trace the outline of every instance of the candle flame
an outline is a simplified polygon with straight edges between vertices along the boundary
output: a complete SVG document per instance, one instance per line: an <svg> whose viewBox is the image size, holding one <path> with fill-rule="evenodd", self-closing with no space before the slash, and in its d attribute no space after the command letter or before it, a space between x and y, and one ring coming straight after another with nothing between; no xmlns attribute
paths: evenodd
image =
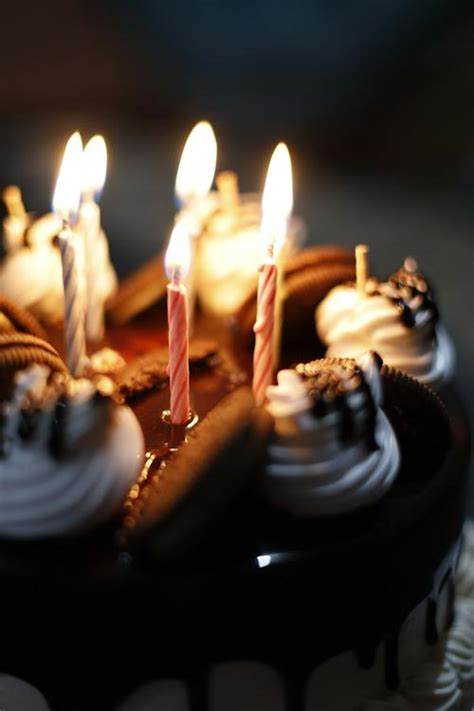
<svg viewBox="0 0 474 711"><path fill-rule="evenodd" d="M81 170L81 181L82 193L100 193L103 187L105 181L107 165L107 150L104 138L100 135L94 135L88 142L83 152Z"/></svg>
<svg viewBox="0 0 474 711"><path fill-rule="evenodd" d="M187 139L182 153L176 177L175 190L176 195L181 203L187 203L204 198L211 188L214 178L217 156L217 143L211 124L205 121L201 121L194 126Z"/></svg>
<svg viewBox="0 0 474 711"><path fill-rule="evenodd" d="M58 213L63 219L69 220L73 214L77 211L80 199L80 170L82 158L82 141L79 132L75 132L69 139L65 148L56 184L52 203L54 212Z"/></svg>
<svg viewBox="0 0 474 711"><path fill-rule="evenodd" d="M270 248L276 253L282 247L286 237L287 225L293 206L293 191L291 158L286 144L279 143L272 154L267 173L262 199L262 232L268 240Z"/></svg>
<svg viewBox="0 0 474 711"><path fill-rule="evenodd" d="M171 281L177 277L181 280L185 280L189 272L191 261L191 249L189 232L184 220L180 220L175 225L171 234L167 250L165 256L165 270L168 277Z"/></svg>

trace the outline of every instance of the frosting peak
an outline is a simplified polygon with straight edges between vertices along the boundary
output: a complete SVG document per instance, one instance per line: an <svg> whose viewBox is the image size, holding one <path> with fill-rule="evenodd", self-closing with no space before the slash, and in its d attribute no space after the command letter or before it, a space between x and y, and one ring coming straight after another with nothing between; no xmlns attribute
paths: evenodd
<svg viewBox="0 0 474 711"><path fill-rule="evenodd" d="M117 405L92 382L85 380L71 381L59 376L51 376L47 367L33 366L17 375L14 393L4 412L0 425L0 535L13 538L43 538L80 532L105 521L117 511L127 491L139 475L144 453L143 437L139 424L129 408Z"/></svg>
<svg viewBox="0 0 474 711"><path fill-rule="evenodd" d="M297 366L296 371L282 371L278 377L278 385L268 388L268 410L274 419L274 435L269 445L266 472L266 489L269 499L277 506L286 508L296 515L310 517L342 514L373 503L385 493L393 482L399 467L399 450L391 425L380 407L381 401L380 360L376 354L368 354L359 364L349 359L326 359Z"/></svg>

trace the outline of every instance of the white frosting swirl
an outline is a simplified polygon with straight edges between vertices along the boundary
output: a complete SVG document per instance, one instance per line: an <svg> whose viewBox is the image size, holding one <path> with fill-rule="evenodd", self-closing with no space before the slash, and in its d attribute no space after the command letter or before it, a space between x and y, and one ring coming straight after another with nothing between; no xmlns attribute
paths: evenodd
<svg viewBox="0 0 474 711"><path fill-rule="evenodd" d="M449 380L452 376L454 368L454 350L450 339L445 329L438 324L435 330L437 336L433 338L433 326L426 314L426 319L421 319L415 327L408 327L402 322L398 309L391 300L381 294L361 295L354 286L342 285L331 290L316 311L316 324L318 335L328 347L326 355L358 358L361 354L370 349L377 351L386 364L417 377L420 381L433 384Z"/></svg>
<svg viewBox="0 0 474 711"><path fill-rule="evenodd" d="M474 558L474 522L470 521L466 521L464 525L462 540L462 550L455 578L456 584L456 591L458 595L474 601L474 566L473 562Z"/></svg>
<svg viewBox="0 0 474 711"><path fill-rule="evenodd" d="M285 508L297 516L311 517L343 514L371 504L383 496L392 484L399 469L400 455L395 435L389 422L383 411L379 407L375 420L375 436L376 450L370 448L366 438L355 439L343 444L340 437L340 414L334 411L317 418L310 412L311 402L304 385L295 371L281 371L278 375L278 386L269 388L267 392L269 400L268 410L275 419L274 436L268 447L268 460L266 468L266 490L268 498L278 507ZM357 413L356 417L365 416L365 413Z"/></svg>
<svg viewBox="0 0 474 711"><path fill-rule="evenodd" d="M455 620L449 633L446 642L446 658L458 675L460 687L464 697L472 702L474 695L474 629L471 621L468 616L461 608L457 607Z"/></svg>
<svg viewBox="0 0 474 711"><path fill-rule="evenodd" d="M461 708L461 694L458 684L457 674L448 661L438 661L434 660L423 663L412 677L405 678L403 686L403 693L416 709L427 711L454 711Z"/></svg>
<svg viewBox="0 0 474 711"><path fill-rule="evenodd" d="M49 322L55 322L62 319L64 306L62 266L59 249L51 242L61 228L56 219L52 220L48 214L33 224L28 233L30 245L15 250L6 256L0 268L0 292L19 306L30 309L40 318ZM95 258L98 265L96 272L100 275L97 284L97 288L104 301L114 293L117 287L117 277L110 262L107 238L102 230L97 240ZM84 275L83 263L84 257L80 246L82 240L78 239L76 245L77 249L76 256L79 274Z"/></svg>
<svg viewBox="0 0 474 711"><path fill-rule="evenodd" d="M143 461L144 451L143 435L136 417L128 407L118 406L103 398L97 400L94 387L88 382L78 381L77 392L68 398L63 436L64 444L61 455L53 454L50 447L51 429L58 393L56 389L49 393L45 381L48 370L37 366L22 373L14 397L7 412L4 432L5 456L0 459L0 535L20 539L37 539L81 532L109 519L118 509L127 491L137 478ZM18 434L21 413L20 408L31 403L31 399L42 386L44 403L31 436L23 440ZM32 382L32 372L37 380Z"/></svg>
<svg viewBox="0 0 474 711"><path fill-rule="evenodd" d="M235 314L256 288L258 279L258 270L265 255L260 234L261 210L261 200L259 195L240 195L240 202L233 211L220 210L211 215L197 243L195 270L198 298L205 312L213 315L226 316ZM291 217L288 224L288 230L285 246L285 257L289 257L304 240L305 228L300 218Z"/></svg>

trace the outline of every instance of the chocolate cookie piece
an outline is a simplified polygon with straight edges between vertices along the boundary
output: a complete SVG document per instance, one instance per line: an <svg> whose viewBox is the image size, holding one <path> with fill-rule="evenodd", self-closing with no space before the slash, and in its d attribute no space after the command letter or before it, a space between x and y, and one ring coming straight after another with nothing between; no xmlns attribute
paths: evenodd
<svg viewBox="0 0 474 711"><path fill-rule="evenodd" d="M218 520L228 515L228 507L259 470L259 462L263 454L271 418L263 411L255 411L252 390L247 387L240 387L230 393L189 433L185 442L166 462L149 483L148 493L136 530L140 543L148 549L155 558L164 559L178 556L199 543L211 526L215 525Z"/></svg>
<svg viewBox="0 0 474 711"><path fill-rule="evenodd" d="M106 304L106 317L112 324L121 325L127 323L137 315L141 313L165 296L168 280L164 271L164 253L159 253L121 283L117 292Z"/></svg>
<svg viewBox="0 0 474 711"><path fill-rule="evenodd" d="M168 363L168 350L164 348L153 350L138 358L123 368L116 378L118 390L125 399L129 400L151 390L160 388L166 385L168 381L167 367ZM218 360L218 344L210 339L195 339L190 342L189 353L189 360L191 369L214 366Z"/></svg>
<svg viewBox="0 0 474 711"><path fill-rule="evenodd" d="M0 295L0 334L8 333L21 332L31 334L46 341L46 333L37 320L30 312L17 306L13 302Z"/></svg>
<svg viewBox="0 0 474 711"><path fill-rule="evenodd" d="M33 335L17 332L0 334L0 400L7 398L10 394L13 386L15 372L25 368L32 364L46 365L53 372L67 373L67 369L64 363L53 346L46 341Z"/></svg>
<svg viewBox="0 0 474 711"><path fill-rule="evenodd" d="M332 246L320 246L303 250L288 260L284 267L285 273L282 344L283 348L302 344L306 345L314 343L315 353L320 346L314 326L314 312L316 307L332 288L341 283L355 280L355 266L353 254L347 250ZM254 342L253 327L256 315L256 290L244 304L237 317L240 328L239 332L247 344L252 347Z"/></svg>

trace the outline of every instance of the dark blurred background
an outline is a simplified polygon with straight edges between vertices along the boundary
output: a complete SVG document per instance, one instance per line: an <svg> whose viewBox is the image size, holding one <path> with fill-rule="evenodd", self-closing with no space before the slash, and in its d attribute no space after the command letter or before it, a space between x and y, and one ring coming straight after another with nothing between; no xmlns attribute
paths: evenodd
<svg viewBox="0 0 474 711"><path fill-rule="evenodd" d="M288 141L294 162L296 210L307 219L312 243L338 242L351 246L362 240L370 244L375 271L382 275L394 270L408 253L416 257L437 288L442 314L458 345L460 384L472 411L474 398L473 265L474 194L473 172L474 3L470 0L367 0L363 1L213 0L160 2L149 0L50 0L40 3L6 3L2 6L0 183L17 182L23 189L29 210L47 211L61 151L68 134L79 128L86 139L95 132L105 133L110 153L110 168L101 207L118 272L125 274L155 252L169 230L173 214L173 184L184 137L197 119L206 118L213 123L219 142L218 167L238 170L243 190L260 189L272 147L279 139Z"/></svg>

